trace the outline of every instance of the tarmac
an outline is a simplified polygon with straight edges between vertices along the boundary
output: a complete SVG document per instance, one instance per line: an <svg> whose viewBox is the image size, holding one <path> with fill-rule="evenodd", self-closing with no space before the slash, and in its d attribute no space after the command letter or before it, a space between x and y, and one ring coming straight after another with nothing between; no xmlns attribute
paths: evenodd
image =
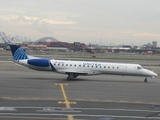
<svg viewBox="0 0 160 120"><path fill-rule="evenodd" d="M50 72L34 71L23 67L17 66L11 61L1 61L0 64L0 119L7 120L32 120L30 119L39 120L55 119L66 120L80 119L87 120L140 120L144 120L148 119L155 120L160 119L160 78L159 76L154 78L149 78L147 83L144 83L144 77L126 76L112 76L108 75L88 76L79 76L77 79L69 81L65 79L68 76ZM159 66L144 66L150 69L154 69L159 75Z"/></svg>

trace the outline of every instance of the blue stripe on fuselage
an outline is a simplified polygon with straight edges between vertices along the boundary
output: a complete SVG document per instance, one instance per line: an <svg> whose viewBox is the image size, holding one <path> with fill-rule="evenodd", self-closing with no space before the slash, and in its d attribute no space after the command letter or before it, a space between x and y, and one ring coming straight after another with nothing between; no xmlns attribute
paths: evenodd
<svg viewBox="0 0 160 120"><path fill-rule="evenodd" d="M43 58L39 59L30 59L28 60L28 64L31 65L41 67L49 67L49 60L51 59L46 58Z"/></svg>
<svg viewBox="0 0 160 120"><path fill-rule="evenodd" d="M53 71L56 71L55 67L50 63L50 65Z"/></svg>

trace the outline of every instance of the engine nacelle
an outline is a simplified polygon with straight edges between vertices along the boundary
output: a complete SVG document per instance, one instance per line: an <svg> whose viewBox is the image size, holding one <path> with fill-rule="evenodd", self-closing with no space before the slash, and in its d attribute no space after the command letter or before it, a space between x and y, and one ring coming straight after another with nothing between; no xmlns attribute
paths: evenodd
<svg viewBox="0 0 160 120"><path fill-rule="evenodd" d="M39 67L49 67L49 63L50 59L48 58L42 58L38 59L30 59L26 62L30 65L31 65Z"/></svg>

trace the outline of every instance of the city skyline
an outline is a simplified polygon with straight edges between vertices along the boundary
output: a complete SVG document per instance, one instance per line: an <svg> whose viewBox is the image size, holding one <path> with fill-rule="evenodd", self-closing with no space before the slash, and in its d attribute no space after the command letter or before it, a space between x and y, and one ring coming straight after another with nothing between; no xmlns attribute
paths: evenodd
<svg viewBox="0 0 160 120"><path fill-rule="evenodd" d="M91 44L95 45L110 46L124 45L137 46L141 46L149 44L153 44L153 42L156 42L157 46L158 44L158 42L156 41L150 41L146 43L142 44L137 44L131 43L133 44L119 43L107 42L100 39L99 41L93 41L88 43L82 42L80 43L85 43L87 45ZM16 41L19 40L23 42L34 42L40 39L45 38L47 37L43 37L36 40L34 40L31 38L27 36L22 36L18 35L12 36L9 34L10 35L6 35L8 39L13 40L13 41L16 40ZM66 42L68 41L61 41L53 37L51 37L61 42ZM0 35L0 43L4 41L1 40L2 39L2 35L1 37ZM67 42L69 43L73 43L74 42ZM78 41L73 41L76 42L80 42ZM158 46L156 47L160 47L160 46ZM49 37L51 36L46 36Z"/></svg>
<svg viewBox="0 0 160 120"><path fill-rule="evenodd" d="M16 35L27 36L35 41L43 37L53 37L61 41L68 42L80 42L88 44L89 43L115 44L130 44L141 45L146 44L153 41L157 41L159 47L160 45L160 28L160 22L159 24L160 16L160 8L159 10L160 0L120 0L122 1L104 0L99 1L97 0L87 0L89 1L81 0L66 0L68 1L60 0L30 0L26 1L16 0L6 0L4 1L0 1L0 8L1 6L0 15L0 25L1 31L3 31L7 34L14 36Z"/></svg>

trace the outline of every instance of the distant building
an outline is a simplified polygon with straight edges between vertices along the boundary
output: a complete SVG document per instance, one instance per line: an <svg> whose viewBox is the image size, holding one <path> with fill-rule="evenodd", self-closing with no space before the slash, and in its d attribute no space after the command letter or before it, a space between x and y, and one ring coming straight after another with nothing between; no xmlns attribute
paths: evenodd
<svg viewBox="0 0 160 120"><path fill-rule="evenodd" d="M74 42L73 44L74 48L73 47L74 51L84 51L86 47L87 46L83 43L78 42Z"/></svg>
<svg viewBox="0 0 160 120"><path fill-rule="evenodd" d="M152 44L153 48L157 48L157 41L152 41Z"/></svg>
<svg viewBox="0 0 160 120"><path fill-rule="evenodd" d="M113 49L121 50L119 51L127 50L131 50L132 49L131 45L121 45L116 47Z"/></svg>
<svg viewBox="0 0 160 120"><path fill-rule="evenodd" d="M51 43L49 42L61 42L59 41L53 37L44 37L36 41L38 43L47 42Z"/></svg>
<svg viewBox="0 0 160 120"><path fill-rule="evenodd" d="M34 49L37 50L38 49L45 50L47 48L46 45L38 44L32 44L28 45L29 50L30 49Z"/></svg>

